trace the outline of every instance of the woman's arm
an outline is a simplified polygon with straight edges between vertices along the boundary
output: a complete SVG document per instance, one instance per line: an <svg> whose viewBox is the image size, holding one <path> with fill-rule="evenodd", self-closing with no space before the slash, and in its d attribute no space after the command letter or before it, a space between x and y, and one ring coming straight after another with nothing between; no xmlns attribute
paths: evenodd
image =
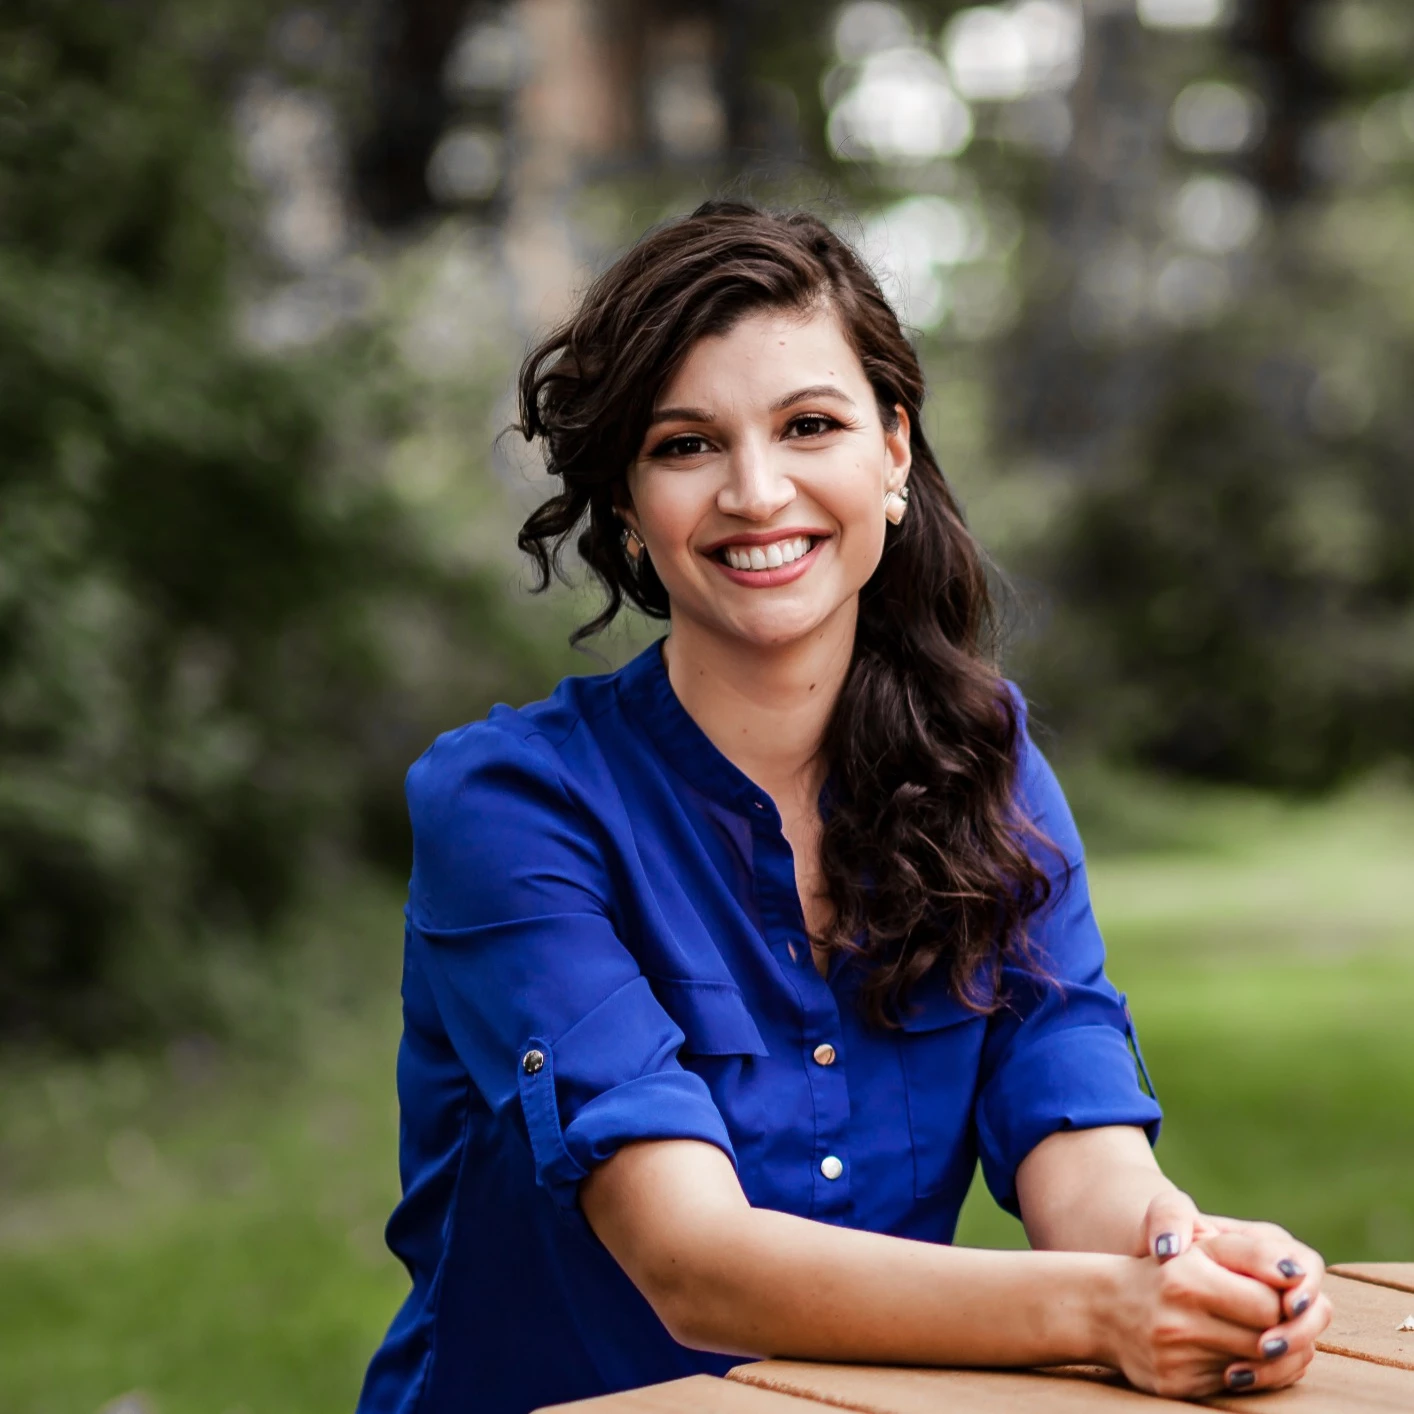
<svg viewBox="0 0 1414 1414"><path fill-rule="evenodd" d="M1142 1387L1166 1394L1195 1395L1220 1390L1234 1359L1263 1366L1253 1384L1289 1383L1301 1374L1315 1333L1291 1332L1292 1357L1278 1362L1261 1360L1261 1342L1280 1318L1279 1296L1266 1284L1231 1270L1196 1248L1169 1264L1105 1253L988 1251L942 1246L843 1228L749 1206L727 1157L713 1146L683 1140L630 1144L590 1173L580 1188L580 1205L593 1229L681 1344L729 1353L907 1364L1022 1366L1094 1361L1120 1368Z"/></svg>
<svg viewBox="0 0 1414 1414"><path fill-rule="evenodd" d="M1120 1253L1131 1256L1170 1256L1187 1247L1196 1211L1190 1199L1165 1177L1141 1128L1114 1125L1090 1129L1055 1132L1035 1146L1016 1172L1017 1196L1026 1232L1032 1248ZM1172 1228L1177 1243L1174 1252L1156 1251L1154 1242ZM1158 1225L1151 1234L1149 1219Z"/></svg>
<svg viewBox="0 0 1414 1414"><path fill-rule="evenodd" d="M1190 1197L1164 1176L1143 1131L1134 1126L1110 1126L1088 1130L1056 1132L1035 1146L1017 1172L1017 1194L1027 1235L1033 1248L1121 1253L1167 1260L1188 1249L1191 1244L1222 1234L1244 1234L1271 1248L1270 1263L1290 1263L1292 1269L1252 1272L1281 1291L1284 1311L1298 1316L1318 1297L1325 1264L1319 1254L1277 1226L1202 1215Z"/></svg>

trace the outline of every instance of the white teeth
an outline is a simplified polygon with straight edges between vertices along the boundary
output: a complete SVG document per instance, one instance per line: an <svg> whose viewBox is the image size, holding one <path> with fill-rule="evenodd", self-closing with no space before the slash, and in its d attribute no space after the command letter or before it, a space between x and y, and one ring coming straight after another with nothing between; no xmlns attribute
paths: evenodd
<svg viewBox="0 0 1414 1414"><path fill-rule="evenodd" d="M724 551L725 560L730 567L744 571L772 569L791 563L808 553L811 543L809 537L802 536L775 542L763 547L727 546Z"/></svg>

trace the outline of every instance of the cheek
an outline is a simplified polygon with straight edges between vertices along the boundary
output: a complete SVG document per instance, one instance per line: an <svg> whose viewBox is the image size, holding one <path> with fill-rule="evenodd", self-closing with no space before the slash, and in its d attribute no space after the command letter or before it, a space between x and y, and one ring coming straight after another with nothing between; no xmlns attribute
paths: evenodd
<svg viewBox="0 0 1414 1414"><path fill-rule="evenodd" d="M870 573L882 553L885 529L882 483L872 467L856 466L848 480L840 482L828 506L842 529L841 552L850 564L855 565L867 562Z"/></svg>
<svg viewBox="0 0 1414 1414"><path fill-rule="evenodd" d="M692 476L656 476L651 471L630 484L641 525L660 562L666 562L691 553L686 546L703 513L703 489L695 485Z"/></svg>

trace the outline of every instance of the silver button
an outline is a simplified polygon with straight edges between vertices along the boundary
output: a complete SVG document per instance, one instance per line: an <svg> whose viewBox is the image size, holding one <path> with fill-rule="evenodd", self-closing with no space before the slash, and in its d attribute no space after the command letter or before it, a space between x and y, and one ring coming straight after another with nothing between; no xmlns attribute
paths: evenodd
<svg viewBox="0 0 1414 1414"><path fill-rule="evenodd" d="M842 1175L844 1166L841 1160L832 1154L824 1158L820 1165L820 1171L827 1180L836 1180Z"/></svg>
<svg viewBox="0 0 1414 1414"><path fill-rule="evenodd" d="M836 1056L836 1052L833 1046L827 1043L822 1043L813 1050L813 1058L816 1063L822 1066L828 1066L834 1063Z"/></svg>
<svg viewBox="0 0 1414 1414"><path fill-rule="evenodd" d="M544 1066L545 1058L544 1053L537 1049L531 1049L524 1056L522 1060L522 1068L526 1074L534 1075Z"/></svg>

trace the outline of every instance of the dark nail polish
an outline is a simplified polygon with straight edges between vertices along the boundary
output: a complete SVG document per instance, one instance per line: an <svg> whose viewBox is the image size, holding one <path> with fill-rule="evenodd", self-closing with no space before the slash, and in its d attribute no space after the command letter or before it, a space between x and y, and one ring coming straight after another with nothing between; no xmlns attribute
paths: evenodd
<svg viewBox="0 0 1414 1414"><path fill-rule="evenodd" d="M1160 1262L1178 1255L1179 1247L1179 1241L1175 1233L1163 1233L1155 1240L1155 1253Z"/></svg>
<svg viewBox="0 0 1414 1414"><path fill-rule="evenodd" d="M1296 1298L1291 1307L1291 1312L1293 1316L1300 1316L1311 1305L1311 1297L1309 1293L1303 1293Z"/></svg>
<svg viewBox="0 0 1414 1414"><path fill-rule="evenodd" d="M1283 1337L1272 1337L1263 1342L1262 1348L1264 1356L1269 1359L1274 1359L1286 1354L1289 1348L1288 1343Z"/></svg>
<svg viewBox="0 0 1414 1414"><path fill-rule="evenodd" d="M1256 1382L1256 1373L1249 1369L1240 1369L1230 1373L1228 1377L1229 1387L1233 1389L1241 1389L1248 1388Z"/></svg>
<svg viewBox="0 0 1414 1414"><path fill-rule="evenodd" d="M1304 1276L1304 1269L1291 1259L1283 1259L1277 1263L1277 1270L1286 1278L1292 1279Z"/></svg>

